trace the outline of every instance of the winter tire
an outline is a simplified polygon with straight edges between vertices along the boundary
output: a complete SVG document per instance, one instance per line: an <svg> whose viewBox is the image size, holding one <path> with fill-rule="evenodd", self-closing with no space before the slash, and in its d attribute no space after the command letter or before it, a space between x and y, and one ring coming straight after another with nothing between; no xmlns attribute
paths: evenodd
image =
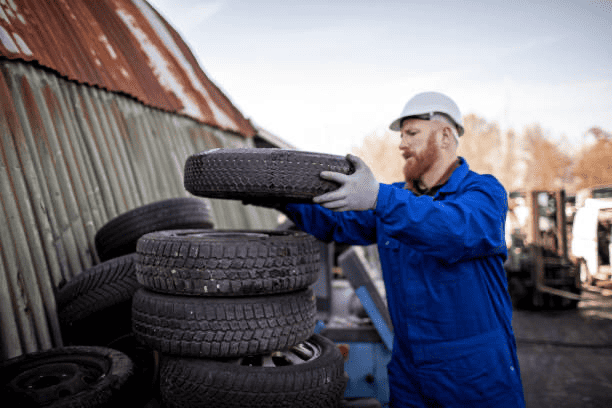
<svg viewBox="0 0 612 408"><path fill-rule="evenodd" d="M134 294L141 285L137 282L135 270L136 254L131 254L109 260L93 267L72 278L69 282L58 291L56 298L59 320L63 330L64 340L67 344L102 345L115 338L130 333L131 329L131 301Z"/></svg>
<svg viewBox="0 0 612 408"><path fill-rule="evenodd" d="M344 361L342 355L333 342L319 335L314 336L287 351L224 360L175 358L167 357L162 359L161 370L160 395L168 408L222 407L229 408L274 408L279 407L306 408L324 408L339 407L348 380L344 372Z"/></svg>
<svg viewBox="0 0 612 408"><path fill-rule="evenodd" d="M316 305L311 288L293 293L264 296L209 298L168 295L141 289L134 295L132 316L133 330L138 340L159 352L178 356L199 357L233 357L249 354L259 354L289 348L308 338L314 332Z"/></svg>
<svg viewBox="0 0 612 408"><path fill-rule="evenodd" d="M303 232L291 231L224 231L202 230L174 230L149 233L140 238L137 245L138 260L136 266L136 275L139 283L150 289L166 293L205 296L234 296L257 295L289 292L304 289L316 281L320 268L320 247L314 237Z"/></svg>
<svg viewBox="0 0 612 408"><path fill-rule="evenodd" d="M350 174L354 171L353 165L341 156L292 150L268 148L243 149L215 149L190 156L186 161L184 171L184 187L193 195L207 197L245 200L278 199L295 202L311 202L313 197L337 189L339 184L320 178L321 170Z"/></svg>
<svg viewBox="0 0 612 408"><path fill-rule="evenodd" d="M137 240L143 235L150 232L163 230L195 228L202 229L213 227L210 205L207 201L194 197L183 197L164 200L148 204L128 211L114 218L101 227L95 235L95 244L97 253L101 261L132 253L136 251Z"/></svg>
<svg viewBox="0 0 612 408"><path fill-rule="evenodd" d="M64 347L25 355L0 363L0 400L19 408L40 407L50 408L99 407L129 407L131 394L129 387L133 370L133 363L125 354L108 348L79 346L77 347Z"/></svg>

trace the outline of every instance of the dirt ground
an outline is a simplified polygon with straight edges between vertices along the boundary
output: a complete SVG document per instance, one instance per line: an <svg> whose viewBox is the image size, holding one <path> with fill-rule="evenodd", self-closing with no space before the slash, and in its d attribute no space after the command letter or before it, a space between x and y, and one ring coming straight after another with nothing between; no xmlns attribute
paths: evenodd
<svg viewBox="0 0 612 408"><path fill-rule="evenodd" d="M586 294L590 300L581 301L576 310L552 312L539 312L514 310L513 325L515 333L527 408L612 408L612 297L605 298L595 294Z"/></svg>

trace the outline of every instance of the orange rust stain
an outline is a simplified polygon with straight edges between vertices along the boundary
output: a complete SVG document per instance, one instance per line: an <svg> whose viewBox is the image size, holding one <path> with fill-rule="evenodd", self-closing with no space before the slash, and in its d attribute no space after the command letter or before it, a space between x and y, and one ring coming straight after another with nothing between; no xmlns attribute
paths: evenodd
<svg viewBox="0 0 612 408"><path fill-rule="evenodd" d="M34 95L27 76L23 76L21 79L21 95L33 137L37 144L41 157L49 157L55 166L55 155L52 150L48 137L47 132L44 126L38 107L38 103Z"/></svg>
<svg viewBox="0 0 612 408"><path fill-rule="evenodd" d="M181 64L165 46L159 35L131 0L59 0L53 3L37 0L22 0L18 5L18 12L23 16L25 23L14 17L8 23L0 18L0 25L11 35L19 35L32 53L22 49L15 53L9 50L0 43L0 56L8 59L29 61L53 70L62 76L74 81L129 95L147 105L169 112L184 114L180 97L164 87L155 73L139 41L118 15L118 9L131 14L138 26L160 53L169 70L201 112L201 116L193 113L191 117L197 121L247 137L252 137L256 132L252 125L208 77L200 67L187 46L174 29L158 14L160 20L168 31L194 72L197 80L208 93L208 98L200 92ZM226 125L217 122L210 106L213 102L236 126L229 129Z"/></svg>

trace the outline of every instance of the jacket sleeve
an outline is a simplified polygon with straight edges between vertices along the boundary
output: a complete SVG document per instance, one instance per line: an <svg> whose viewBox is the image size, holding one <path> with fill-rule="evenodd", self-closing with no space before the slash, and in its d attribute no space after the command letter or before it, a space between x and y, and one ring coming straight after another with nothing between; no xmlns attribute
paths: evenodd
<svg viewBox="0 0 612 408"><path fill-rule="evenodd" d="M507 208L507 199L506 192L502 185L492 176L480 176L458 192L451 193L439 200L435 200L430 196L416 196L410 191L382 184L379 191L376 214L387 234L413 248L447 263L452 263L468 259L498 254L507 257L504 231Z"/></svg>
<svg viewBox="0 0 612 408"><path fill-rule="evenodd" d="M285 209L284 212L301 230L311 234L321 241L328 242L332 241L342 243L356 245L368 245L376 242L376 218L373 211L357 211L335 212L316 204L288 204Z"/></svg>

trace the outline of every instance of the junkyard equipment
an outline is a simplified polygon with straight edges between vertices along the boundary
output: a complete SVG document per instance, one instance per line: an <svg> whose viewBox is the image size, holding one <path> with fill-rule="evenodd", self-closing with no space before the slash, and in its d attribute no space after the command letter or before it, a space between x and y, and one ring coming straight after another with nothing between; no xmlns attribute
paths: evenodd
<svg viewBox="0 0 612 408"><path fill-rule="evenodd" d="M347 400L355 398L374 398L384 407L389 405L389 390L387 370L386 366L390 360L393 341L393 331L391 321L384 298L380 293L381 279L375 279L377 272L368 260L362 247L351 247L337 256L337 263L343 279L334 279L333 256L333 244L327 244L329 249L327 258L328 264L322 271L318 290L315 284L315 291L318 296L320 316L317 331L334 342L341 350L345 358L345 371L350 378L344 395Z"/></svg>
<svg viewBox="0 0 612 408"><path fill-rule="evenodd" d="M566 197L564 189L556 191L535 191L517 194L528 204L529 216L526 228L514 230L512 234L512 242L505 267L508 278L509 290L514 304L518 307L541 309L567 309L575 307L581 298L580 291L579 266L568 255L568 224L566 214Z"/></svg>
<svg viewBox="0 0 612 408"><path fill-rule="evenodd" d="M577 200L577 207L573 223L571 247L571 253L576 259L580 267L580 278L582 287L587 290L607 294L612 294L612 269L611 265L612 233L612 186L602 186L586 189L576 196L585 196Z"/></svg>

